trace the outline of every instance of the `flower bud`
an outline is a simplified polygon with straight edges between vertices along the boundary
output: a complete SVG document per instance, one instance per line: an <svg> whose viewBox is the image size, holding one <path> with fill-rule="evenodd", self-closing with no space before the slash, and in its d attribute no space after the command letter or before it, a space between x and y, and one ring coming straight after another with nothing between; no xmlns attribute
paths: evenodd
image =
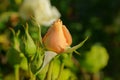
<svg viewBox="0 0 120 80"><path fill-rule="evenodd" d="M64 52L65 49L70 46L72 42L72 38L68 30L65 26L66 25L63 25L61 20L59 18L57 21L56 20L52 26L51 26L46 34L43 39L44 47L45 45L46 49L59 53Z"/></svg>
<svg viewBox="0 0 120 80"><path fill-rule="evenodd" d="M28 31L28 26L27 24L25 31L27 39L25 43L25 55L28 57L32 57L36 52L36 46L33 40L29 34Z"/></svg>

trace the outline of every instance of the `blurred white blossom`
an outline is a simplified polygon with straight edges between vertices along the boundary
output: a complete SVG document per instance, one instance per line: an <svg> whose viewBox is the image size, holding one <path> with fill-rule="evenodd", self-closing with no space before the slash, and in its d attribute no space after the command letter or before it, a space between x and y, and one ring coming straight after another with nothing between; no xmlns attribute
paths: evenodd
<svg viewBox="0 0 120 80"><path fill-rule="evenodd" d="M25 19L29 19L31 17L29 16L34 16L36 21L41 25L49 26L50 25L56 20L59 18L60 18L60 14L56 7L52 6L51 5L50 0L24 0L23 4L20 9L20 13L21 17Z"/></svg>

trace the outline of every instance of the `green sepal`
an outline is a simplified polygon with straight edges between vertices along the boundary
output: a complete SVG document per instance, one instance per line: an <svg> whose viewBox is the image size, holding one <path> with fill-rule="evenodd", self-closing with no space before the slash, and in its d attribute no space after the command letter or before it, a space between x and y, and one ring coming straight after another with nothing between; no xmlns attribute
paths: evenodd
<svg viewBox="0 0 120 80"><path fill-rule="evenodd" d="M38 41L40 42L40 46L43 47L42 39L41 32L42 28L41 25L37 22L36 21L34 17L32 16L31 15L31 19L34 25L35 24L38 28Z"/></svg>
<svg viewBox="0 0 120 80"><path fill-rule="evenodd" d="M17 31L19 32L15 33L15 31L11 28L9 29L12 31L13 35L13 44L14 42L13 47L20 52L20 41L19 40L20 30Z"/></svg>
<svg viewBox="0 0 120 80"><path fill-rule="evenodd" d="M85 40L84 40L77 45L67 49L65 52L66 53L73 53L75 50L75 53L77 49L83 46L83 44L87 41L88 37L86 37ZM79 53L78 52L78 54L79 54Z"/></svg>
<svg viewBox="0 0 120 80"><path fill-rule="evenodd" d="M34 59L32 60L30 65L32 73L35 74L38 70L39 72L39 68L40 69L43 62L44 55L43 54L44 52L42 48L38 48L37 50L37 54L36 52Z"/></svg>

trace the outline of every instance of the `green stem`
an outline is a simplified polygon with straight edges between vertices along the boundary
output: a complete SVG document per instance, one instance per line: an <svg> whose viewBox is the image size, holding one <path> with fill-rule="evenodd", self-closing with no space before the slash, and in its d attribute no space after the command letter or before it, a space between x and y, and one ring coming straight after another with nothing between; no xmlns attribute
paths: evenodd
<svg viewBox="0 0 120 80"><path fill-rule="evenodd" d="M59 72L58 79L56 80L61 80L61 76L64 68L64 63L61 63L60 71Z"/></svg>
<svg viewBox="0 0 120 80"><path fill-rule="evenodd" d="M52 74L52 70L53 64L53 60L52 60L49 65L48 74L47 75L47 79L45 80L52 80L52 76L51 78Z"/></svg>
<svg viewBox="0 0 120 80"><path fill-rule="evenodd" d="M14 69L15 76L15 80L19 80L19 65L17 63L14 67L15 71Z"/></svg>

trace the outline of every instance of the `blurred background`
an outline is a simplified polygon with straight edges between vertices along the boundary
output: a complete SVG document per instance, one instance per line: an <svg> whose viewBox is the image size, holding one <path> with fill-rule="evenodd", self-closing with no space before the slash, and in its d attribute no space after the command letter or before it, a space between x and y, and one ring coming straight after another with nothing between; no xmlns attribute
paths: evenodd
<svg viewBox="0 0 120 80"><path fill-rule="evenodd" d="M84 40L88 35L89 37L89 38L86 42L78 51L79 52L82 54L86 53L86 51L90 51L92 46L95 45L102 45L106 50L109 55L109 60L106 67L105 67L100 70L102 78L103 77L105 78L100 80L120 80L120 55L120 0L58 0L50 0L51 4L52 5L56 7L59 12L61 16L62 17L60 17L63 22L63 23L69 30L72 36L73 40L72 46L73 46ZM12 35L10 30L8 29L10 28L14 28L15 30L22 29L20 28L25 22L25 20L28 21L28 20L21 18L21 16L19 16L19 13L22 13L21 7L24 2L23 0L0 0L0 77L1 77L8 74L13 70L12 66L9 65L6 59L6 53L10 45L12 44L10 35L11 36ZM44 28L42 32L42 37L45 34L48 27L44 27ZM82 61L78 59L81 57L77 57L76 53L74 56L78 61ZM34 5L37 0L36 0L32 2ZM81 72L77 72L79 76L81 73ZM30 11L29 14L32 14L32 11ZM48 25L41 25L44 26L50 26ZM2 80L2 78L0 78L0 80ZM30 1L29 0L25 0L28 1Z"/></svg>

